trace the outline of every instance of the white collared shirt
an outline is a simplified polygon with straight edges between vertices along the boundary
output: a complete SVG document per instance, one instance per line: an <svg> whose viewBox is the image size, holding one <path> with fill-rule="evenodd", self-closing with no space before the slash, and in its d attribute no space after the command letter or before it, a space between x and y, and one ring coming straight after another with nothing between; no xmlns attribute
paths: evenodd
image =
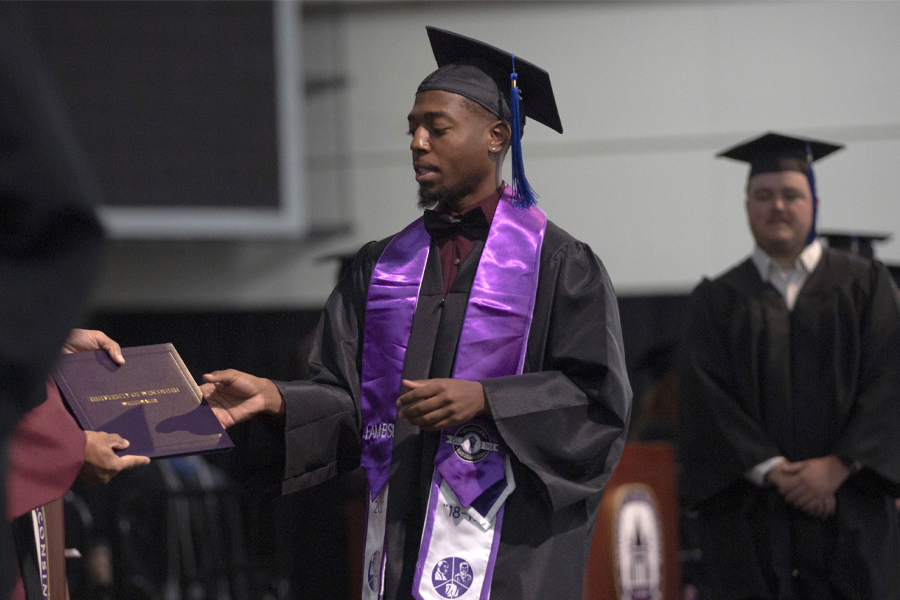
<svg viewBox="0 0 900 600"><path fill-rule="evenodd" d="M800 290L810 274L814 270L822 256L822 245L817 239L807 245L795 261L794 268L785 272L780 265L757 246L755 246L751 257L763 281L771 283L784 299L789 310L793 309Z"/></svg>
<svg viewBox="0 0 900 600"><path fill-rule="evenodd" d="M794 269L785 272L780 265L757 246L755 246L751 257L763 281L772 284L785 300L788 310L792 310L796 302L797 297L808 276L816 267L822 256L822 245L817 239L807 245L795 261ZM745 477L757 485L761 486L765 485L765 477L772 468L786 459L780 455L766 460L745 472Z"/></svg>

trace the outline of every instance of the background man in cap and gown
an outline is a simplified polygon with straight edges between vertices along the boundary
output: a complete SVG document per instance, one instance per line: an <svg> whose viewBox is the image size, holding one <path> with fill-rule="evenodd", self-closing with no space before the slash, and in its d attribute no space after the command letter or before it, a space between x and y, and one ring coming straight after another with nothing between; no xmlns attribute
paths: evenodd
<svg viewBox="0 0 900 600"><path fill-rule="evenodd" d="M840 146L769 134L720 154L751 163L745 208L756 244L752 256L715 279L702 281L692 294L683 344L679 396L683 498L697 510L707 596L711 598L900 599L900 532L892 498L900 492L900 303L890 275L882 263L821 246L815 235L816 196L810 163Z"/></svg>
<svg viewBox="0 0 900 600"><path fill-rule="evenodd" d="M548 221L533 260L538 267L529 327L510 333L523 346L520 373L469 381L452 377L465 357L457 349L477 272L491 269L488 247L501 213L513 221L538 210L527 208L528 185L521 173L521 157L509 91L513 57L488 45L431 27L428 31L439 67L420 86L408 118L413 162L423 207L438 203L424 218L431 239L402 365L396 365L398 383L389 400L400 408L393 430L386 522L383 598L411 597L437 451L444 439L440 429L483 417L494 424L510 460L516 488L507 499L490 592L492 598L581 598L590 540L604 486L621 456L631 403L615 294L605 268L589 247ZM287 449L283 489L288 492L311 487L327 478L360 466L364 419L361 398L366 360L367 301L380 257L398 235L363 247L327 302L310 361L315 376L308 382L271 382L230 370L205 375L204 392L225 426L256 413L285 411ZM523 98L523 114L562 132L547 73L517 58L514 62ZM502 160L512 144L514 173L518 194L501 181ZM495 344L503 334L492 329L483 344Z"/></svg>

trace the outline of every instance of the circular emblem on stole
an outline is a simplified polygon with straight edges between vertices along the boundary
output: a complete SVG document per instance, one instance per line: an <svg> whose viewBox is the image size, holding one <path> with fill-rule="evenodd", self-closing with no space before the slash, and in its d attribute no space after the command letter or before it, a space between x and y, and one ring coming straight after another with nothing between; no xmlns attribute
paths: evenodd
<svg viewBox="0 0 900 600"><path fill-rule="evenodd" d="M379 578L381 567L381 562L380 560L381 552L376 550L373 554L368 563L367 574L367 580L369 588L373 591L379 591Z"/></svg>
<svg viewBox="0 0 900 600"><path fill-rule="evenodd" d="M481 426L470 424L460 428L454 436L462 440L455 445L454 451L461 460L469 462L478 462L482 460L489 454L492 445L489 441L490 438L488 434Z"/></svg>
<svg viewBox="0 0 900 600"><path fill-rule="evenodd" d="M448 557L439 561L434 568L432 574L432 584L439 595L445 598L458 598L467 592L471 586L474 578L470 564L462 558L456 557Z"/></svg>
<svg viewBox="0 0 900 600"><path fill-rule="evenodd" d="M614 568L619 596L622 600L660 600L662 596L663 573L662 534L657 503L652 489L642 484L628 484L616 489L613 500L614 507L613 530Z"/></svg>

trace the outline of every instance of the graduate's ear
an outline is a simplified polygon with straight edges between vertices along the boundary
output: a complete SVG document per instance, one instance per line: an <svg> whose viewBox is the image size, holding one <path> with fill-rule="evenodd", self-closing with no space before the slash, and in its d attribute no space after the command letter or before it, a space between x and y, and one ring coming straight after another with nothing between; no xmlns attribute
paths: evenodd
<svg viewBox="0 0 900 600"><path fill-rule="evenodd" d="M505 151L508 146L511 139L511 129L508 123L501 120L496 120L491 126L489 130L490 139L492 148L496 148L501 151Z"/></svg>
<svg viewBox="0 0 900 600"><path fill-rule="evenodd" d="M500 119L493 122L488 130L490 152L489 154L493 162L502 167L511 138L511 129L509 125Z"/></svg>

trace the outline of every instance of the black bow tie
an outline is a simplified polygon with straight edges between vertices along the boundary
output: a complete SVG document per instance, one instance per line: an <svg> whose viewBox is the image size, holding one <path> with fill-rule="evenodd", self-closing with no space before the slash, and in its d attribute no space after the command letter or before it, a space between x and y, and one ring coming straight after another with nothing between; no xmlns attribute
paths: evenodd
<svg viewBox="0 0 900 600"><path fill-rule="evenodd" d="M444 213L437 212L433 210L424 210L424 226L433 239L440 239L448 237L454 234L461 234L472 240L486 240L490 225L482 209L478 207L459 217Z"/></svg>

